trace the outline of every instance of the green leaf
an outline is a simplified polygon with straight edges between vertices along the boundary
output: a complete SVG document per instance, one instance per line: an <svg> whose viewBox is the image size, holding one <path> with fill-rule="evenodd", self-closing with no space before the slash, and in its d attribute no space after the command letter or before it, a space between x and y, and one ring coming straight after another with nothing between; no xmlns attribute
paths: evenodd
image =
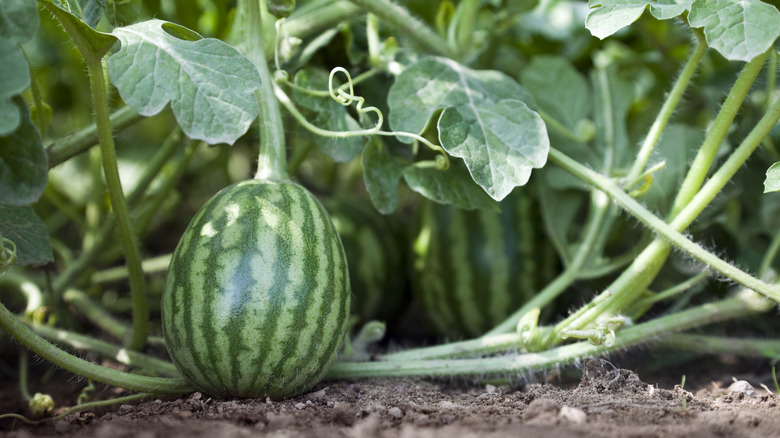
<svg viewBox="0 0 780 438"><path fill-rule="evenodd" d="M451 204L459 208L468 210L481 209L498 209L498 204L473 182L465 168L453 161L449 169L445 170L438 169L429 161L418 162L408 166L403 169L404 180L411 189L429 199L442 204Z"/></svg>
<svg viewBox="0 0 780 438"><path fill-rule="evenodd" d="M312 123L321 128L328 130L340 132L362 130L361 126L349 113L346 106L342 105L330 97L315 96L300 90L294 90L294 97L297 103L314 115ZM360 137L337 138L321 136L314 134L314 142L319 148L337 162L349 162L358 155L364 147L365 139ZM305 89L323 91L328 89L328 74L321 70L308 69L299 71L295 76L295 84Z"/></svg>
<svg viewBox="0 0 780 438"><path fill-rule="evenodd" d="M46 186L48 172L47 157L38 132L32 124L26 107L20 97L15 97L13 111L22 114L19 125L13 133L0 138L0 192L0 204L19 206L31 204L38 200Z"/></svg>
<svg viewBox="0 0 780 438"><path fill-rule="evenodd" d="M535 104L529 93L513 79L500 72L471 70L447 58L426 57L408 67L400 74L391 88L388 97L390 123L393 130L417 133L423 133L434 114L441 112L437 125L441 144L449 154L463 158L474 180L495 200L502 200L515 186L526 184L532 168L544 166L549 148L545 125L535 110Z"/></svg>
<svg viewBox="0 0 780 438"><path fill-rule="evenodd" d="M592 99L588 83L585 77L577 71L567 59L560 56L543 55L534 57L530 64L522 71L521 82L531 93L540 110L546 113L572 132L577 132L581 121L587 120L590 115L592 107Z"/></svg>
<svg viewBox="0 0 780 438"><path fill-rule="evenodd" d="M112 81L127 104L142 115L150 116L158 113L170 102L173 113L186 135L212 144L221 143L233 143L246 132L258 113L258 105L254 92L259 86L259 76L253 64L235 49L220 40L208 38L191 41L172 36L185 31L179 26L156 19L113 30L115 35L120 39L122 47L118 52L109 58L109 74Z"/></svg>
<svg viewBox="0 0 780 438"><path fill-rule="evenodd" d="M0 0L0 37L11 40L16 43L23 43L32 39L38 29L39 23L39 17L36 2L28 0Z"/></svg>
<svg viewBox="0 0 780 438"><path fill-rule="evenodd" d="M381 214L390 214L396 209L399 201L399 183L403 170L395 161L379 138L373 137L366 145L362 154L362 161L364 182L373 205Z"/></svg>
<svg viewBox="0 0 780 438"><path fill-rule="evenodd" d="M87 3L84 7L84 20L89 27L95 28L104 15L105 9L108 4L108 0L87 0Z"/></svg>
<svg viewBox="0 0 780 438"><path fill-rule="evenodd" d="M688 19L692 27L702 27L708 44L729 60L748 61L765 52L769 49L780 34L780 12L777 8L757 0L694 0Z"/></svg>
<svg viewBox="0 0 780 438"><path fill-rule="evenodd" d="M649 191L640 199L649 208L663 218L667 215L676 194L685 177L688 167L704 138L704 133L699 129L684 125L672 124L664 128L663 135L655 149L651 165L656 162L665 161L666 165L653 175L653 181Z"/></svg>
<svg viewBox="0 0 780 438"><path fill-rule="evenodd" d="M13 101L13 97L19 94L29 87L30 83L29 67L26 59L23 53L16 43L6 38L0 38L0 136L8 134L16 130L19 125L21 118L20 113Z"/></svg>
<svg viewBox="0 0 780 438"><path fill-rule="evenodd" d="M647 8L651 13L656 19L664 20L676 17L686 11L693 1L677 0L657 0L653 1L641 0L589 0L588 6L590 10L585 22L586 27L596 37L603 39L636 21Z"/></svg>
<svg viewBox="0 0 780 438"><path fill-rule="evenodd" d="M780 191L780 162L777 162L770 166L766 173L766 178L764 184L764 193L776 192Z"/></svg>
<svg viewBox="0 0 780 438"><path fill-rule="evenodd" d="M463 159L472 177L493 199L500 201L516 187L526 184L533 168L544 167L550 147L545 125L540 116L520 100L506 99L491 105L475 106L467 103L445 109L439 120L438 126L440 143L452 155Z"/></svg>
<svg viewBox="0 0 780 438"><path fill-rule="evenodd" d="M21 115L11 99L30 86L29 66L19 44L26 42L33 38L39 25L39 18L36 3L28 0L0 0L0 136L13 132L19 126Z"/></svg>
<svg viewBox="0 0 780 438"><path fill-rule="evenodd" d="M39 0L61 23L79 50L86 59L99 59L106 55L117 41L116 37L110 34L96 31L81 19L51 0Z"/></svg>
<svg viewBox="0 0 780 438"><path fill-rule="evenodd" d="M0 205L0 236L13 241L16 246L17 264L22 265L42 265L53 261L53 255L48 232L42 220L30 206L17 207Z"/></svg>
<svg viewBox="0 0 780 438"><path fill-rule="evenodd" d="M391 87L388 96L390 126L393 130L421 134L433 116L438 112L446 108L463 104L476 108L508 98L523 101L534 107L533 100L529 93L513 79L503 73L495 71L480 71L472 70L450 59L437 57L424 57L403 70ZM411 142L406 138L398 138L402 141Z"/></svg>

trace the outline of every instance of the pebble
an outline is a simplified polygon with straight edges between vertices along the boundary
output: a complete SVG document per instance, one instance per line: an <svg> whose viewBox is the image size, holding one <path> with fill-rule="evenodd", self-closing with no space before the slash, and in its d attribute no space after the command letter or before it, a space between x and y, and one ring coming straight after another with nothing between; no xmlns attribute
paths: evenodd
<svg viewBox="0 0 780 438"><path fill-rule="evenodd" d="M755 389L753 387L750 383L744 380L738 380L734 379L734 382L729 386L727 390L729 395L739 399L742 398L746 398L755 397L756 395Z"/></svg>
<svg viewBox="0 0 780 438"><path fill-rule="evenodd" d="M574 424L584 424L587 420L587 414L582 410L578 408L567 406L563 406L558 414L561 419L568 421Z"/></svg>
<svg viewBox="0 0 780 438"><path fill-rule="evenodd" d="M394 418L399 419L403 417L403 412L400 408L396 407L392 407L387 411L388 415L389 415Z"/></svg>

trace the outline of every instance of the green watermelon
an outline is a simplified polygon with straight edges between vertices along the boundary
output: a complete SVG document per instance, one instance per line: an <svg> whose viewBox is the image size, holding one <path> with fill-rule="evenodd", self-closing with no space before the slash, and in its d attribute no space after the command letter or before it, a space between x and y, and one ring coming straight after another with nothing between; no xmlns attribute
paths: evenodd
<svg viewBox="0 0 780 438"><path fill-rule="evenodd" d="M234 184L220 191L199 210L184 233L171 259L162 299L162 326L169 353L178 370L201 391L213 397L266 397L281 399L301 393L315 385L328 371L337 358L349 321L350 291L347 261L340 239L324 207L303 186L287 181L249 180Z"/></svg>

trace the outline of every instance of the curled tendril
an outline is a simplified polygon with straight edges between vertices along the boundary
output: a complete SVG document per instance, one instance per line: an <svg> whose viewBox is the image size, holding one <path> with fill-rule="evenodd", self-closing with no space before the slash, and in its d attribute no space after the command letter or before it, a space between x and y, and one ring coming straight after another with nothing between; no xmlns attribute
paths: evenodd
<svg viewBox="0 0 780 438"><path fill-rule="evenodd" d="M621 316L617 316L604 321L592 329L581 330L567 329L562 330L560 335L562 339L574 338L579 339L588 339L594 345L603 345L610 347L614 345L616 338L615 330L630 322L628 318Z"/></svg>
<svg viewBox="0 0 780 438"><path fill-rule="evenodd" d="M7 272L11 265L15 264L17 260L17 248L14 242L6 238L2 238L0 235L0 276L2 276Z"/></svg>
<svg viewBox="0 0 780 438"><path fill-rule="evenodd" d="M346 69L342 67L336 67L329 73L328 91L313 90L302 87L289 80L289 74L276 72L274 76L276 83L274 87L276 97L280 102L303 127L315 134L326 137L339 138L374 135L407 137L424 144L431 149L439 153L434 162L435 168L443 170L449 169L450 164L449 157L443 147L433 143L419 135L407 132L397 131L385 131L381 129L384 123L384 114L375 106L365 106L365 98L354 93L354 84L360 80L373 76L377 71L370 70L354 80ZM277 84L285 84L291 88L315 96L328 96L343 106L350 106L355 103L355 110L361 115L372 113L377 120L371 128L349 131L333 131L320 128L309 122L298 110L284 91ZM334 85L337 74L341 74L346 78L346 82L338 87Z"/></svg>

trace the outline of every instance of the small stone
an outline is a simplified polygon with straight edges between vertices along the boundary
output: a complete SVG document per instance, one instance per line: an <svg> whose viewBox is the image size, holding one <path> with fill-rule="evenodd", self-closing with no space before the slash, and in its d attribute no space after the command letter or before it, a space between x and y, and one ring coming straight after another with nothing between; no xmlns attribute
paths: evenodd
<svg viewBox="0 0 780 438"><path fill-rule="evenodd" d="M729 395L737 399L756 397L756 394L755 390L750 383L744 380L738 380L734 379L734 382L729 386L727 390Z"/></svg>
<svg viewBox="0 0 780 438"><path fill-rule="evenodd" d="M396 407L392 407L387 411L388 415L389 415L394 418L399 419L403 417L403 412L400 408Z"/></svg>
<svg viewBox="0 0 780 438"><path fill-rule="evenodd" d="M495 394L497 389L496 386L489 384L488 383L485 387L485 390L487 394Z"/></svg>
<svg viewBox="0 0 780 438"><path fill-rule="evenodd" d="M295 404L295 408L299 410L305 409L306 408L306 404L301 402L299 402Z"/></svg>
<svg viewBox="0 0 780 438"><path fill-rule="evenodd" d="M530 420L543 414L557 413L559 409L559 405L555 400L547 398L540 398L532 401L525 410L524 417L526 421Z"/></svg>
<svg viewBox="0 0 780 438"><path fill-rule="evenodd" d="M574 424L584 424L587 420L587 414L582 410L578 408L567 406L563 406L559 413L559 417L564 420L568 421Z"/></svg>

